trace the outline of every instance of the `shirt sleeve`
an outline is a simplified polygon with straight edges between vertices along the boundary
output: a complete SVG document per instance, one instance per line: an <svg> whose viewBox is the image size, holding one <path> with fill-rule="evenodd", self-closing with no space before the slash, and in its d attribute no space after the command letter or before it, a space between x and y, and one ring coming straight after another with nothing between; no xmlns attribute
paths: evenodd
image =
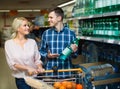
<svg viewBox="0 0 120 89"><path fill-rule="evenodd" d="M34 47L35 56L34 54L35 60L35 64L37 65L38 64L42 64L41 57L41 56L39 52L38 47L35 41L35 49Z"/></svg>
<svg viewBox="0 0 120 89"><path fill-rule="evenodd" d="M46 39L46 35L47 34L43 33L42 37L40 50L39 50L42 58L41 58L44 63L46 56L47 58L47 52L48 54L47 49L47 44Z"/></svg>
<svg viewBox="0 0 120 89"><path fill-rule="evenodd" d="M11 70L18 70L13 66L16 64L15 59L13 56L11 48L12 44L11 46L10 41L6 41L5 44L5 54L8 65L9 66Z"/></svg>

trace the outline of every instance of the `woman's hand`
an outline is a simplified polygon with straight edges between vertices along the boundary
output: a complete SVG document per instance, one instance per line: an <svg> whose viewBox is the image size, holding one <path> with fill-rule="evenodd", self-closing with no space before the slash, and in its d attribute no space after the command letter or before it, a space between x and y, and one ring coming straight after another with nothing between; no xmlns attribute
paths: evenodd
<svg viewBox="0 0 120 89"><path fill-rule="evenodd" d="M45 71L45 69L41 67L38 67L37 72L40 73L44 73Z"/></svg>
<svg viewBox="0 0 120 89"><path fill-rule="evenodd" d="M38 74L39 73L37 69L29 67L27 69L28 75L31 75L29 76L36 74Z"/></svg>

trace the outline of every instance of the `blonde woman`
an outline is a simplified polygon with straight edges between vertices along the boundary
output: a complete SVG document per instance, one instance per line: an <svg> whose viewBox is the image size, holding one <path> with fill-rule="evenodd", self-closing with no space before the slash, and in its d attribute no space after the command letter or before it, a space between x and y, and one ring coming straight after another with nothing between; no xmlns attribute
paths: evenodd
<svg viewBox="0 0 120 89"><path fill-rule="evenodd" d="M36 40L30 39L25 37L25 35L29 34L29 30L28 21L26 18L22 17L17 17L19 18L15 18L13 22L12 27L14 31L13 36L12 34L12 39L6 41L5 44L5 51L7 62L9 66L12 71L12 76L16 78L15 79L16 85L18 89L31 89L31 87L26 84L24 80L25 75L26 76L29 76L29 74L32 74L32 76L36 76L38 74L43 72L45 70L42 67L42 63L40 59L41 57L40 53L39 53L37 45L35 41Z"/></svg>

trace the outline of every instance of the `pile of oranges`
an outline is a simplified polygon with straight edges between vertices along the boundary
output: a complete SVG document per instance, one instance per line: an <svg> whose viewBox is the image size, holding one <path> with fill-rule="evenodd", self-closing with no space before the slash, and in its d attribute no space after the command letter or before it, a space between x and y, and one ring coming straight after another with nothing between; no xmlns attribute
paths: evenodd
<svg viewBox="0 0 120 89"><path fill-rule="evenodd" d="M75 82L67 81L63 81L61 82L55 82L53 86L54 86L54 89L83 89L83 88L82 84L76 84Z"/></svg>

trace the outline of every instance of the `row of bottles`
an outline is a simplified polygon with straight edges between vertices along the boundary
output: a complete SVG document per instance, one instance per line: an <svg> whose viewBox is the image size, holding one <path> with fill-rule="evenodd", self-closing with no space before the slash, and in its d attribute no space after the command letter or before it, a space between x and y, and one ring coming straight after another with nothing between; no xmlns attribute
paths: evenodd
<svg viewBox="0 0 120 89"><path fill-rule="evenodd" d="M100 43L98 42L87 41L83 43L82 46L82 54L85 58L86 62L85 60L86 63L96 62L100 61L98 62L106 62L104 61L109 62L120 63L120 49L119 45L111 44Z"/></svg>
<svg viewBox="0 0 120 89"><path fill-rule="evenodd" d="M119 25L120 27L120 22L118 17L113 17L115 18L111 17L106 17L108 18L102 18L92 19L80 20L79 23L79 31L80 29L82 31L82 35L85 36L90 36L101 37L110 38L119 39L120 35L120 29Z"/></svg>
<svg viewBox="0 0 120 89"><path fill-rule="evenodd" d="M98 55L99 53L98 58L99 56L99 61L109 61L117 63L120 63L120 52L119 54L120 49L119 45L110 44L112 45L106 44L101 44L103 45L99 44L98 45Z"/></svg>
<svg viewBox="0 0 120 89"><path fill-rule="evenodd" d="M102 14L107 12L111 12L118 11L120 10L120 0L76 0L76 2L74 6L72 11L73 15L73 17L83 16L84 14L84 16L87 15Z"/></svg>
<svg viewBox="0 0 120 89"><path fill-rule="evenodd" d="M78 35L88 36L92 36L93 35L94 27L94 21L92 19L89 19L85 20L80 20L79 23L79 32L80 32L82 33Z"/></svg>
<svg viewBox="0 0 120 89"><path fill-rule="evenodd" d="M85 62L87 63L98 62L98 58L97 45L91 42L92 43L88 42L86 42L82 44L82 54L85 58Z"/></svg>

